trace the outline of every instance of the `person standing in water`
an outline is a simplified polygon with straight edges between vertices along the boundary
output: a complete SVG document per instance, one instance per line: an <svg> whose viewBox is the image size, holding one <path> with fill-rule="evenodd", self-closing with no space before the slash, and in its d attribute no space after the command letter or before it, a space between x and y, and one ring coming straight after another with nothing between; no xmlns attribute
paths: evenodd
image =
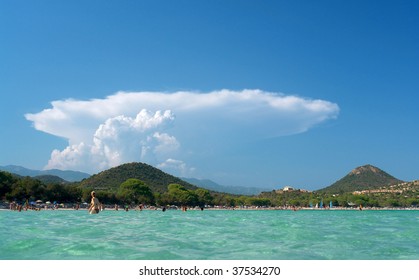
<svg viewBox="0 0 419 280"><path fill-rule="evenodd" d="M92 191L91 194L92 197L90 205L88 209L89 213L92 214L98 214L100 210L100 203L98 199L95 195L95 191Z"/></svg>

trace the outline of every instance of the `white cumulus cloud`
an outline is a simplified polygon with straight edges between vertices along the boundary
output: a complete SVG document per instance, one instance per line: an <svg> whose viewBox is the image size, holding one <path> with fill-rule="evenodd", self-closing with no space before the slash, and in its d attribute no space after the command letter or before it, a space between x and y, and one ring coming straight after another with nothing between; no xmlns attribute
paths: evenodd
<svg viewBox="0 0 419 280"><path fill-rule="evenodd" d="M228 89L206 93L183 91L171 93L159 92L119 92L102 99L80 100L70 99L51 102L52 107L35 114L25 114L26 119L33 122L35 129L54 135L68 139L70 145L62 151L54 150L46 168L74 169L95 172L127 162L142 161L163 168L176 170L180 173L190 173L194 168L187 165L188 156L206 153L217 153L241 141L301 133L320 123L337 117L339 110L338 104L323 100L316 100L290 95L254 90L232 91Z"/></svg>

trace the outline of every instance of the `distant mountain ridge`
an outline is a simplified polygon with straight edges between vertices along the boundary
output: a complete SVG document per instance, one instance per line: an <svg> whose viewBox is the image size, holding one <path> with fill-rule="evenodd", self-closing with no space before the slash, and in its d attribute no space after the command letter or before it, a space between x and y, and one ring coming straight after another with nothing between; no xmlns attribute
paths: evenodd
<svg viewBox="0 0 419 280"><path fill-rule="evenodd" d="M319 192L337 193L349 192L372 189L382 187L399 184L405 182L398 179L378 168L369 164L361 166L354 169L345 176L331 185L318 191L321 191Z"/></svg>
<svg viewBox="0 0 419 280"><path fill-rule="evenodd" d="M26 168L21 166L13 165L9 165L5 166L0 166L0 170L5 171L16 174L22 176L27 176L34 177L46 175L50 175L59 177L64 180L70 182L75 182L80 181L91 176L90 174L85 173L77 171L65 170L54 169L48 170L35 170Z"/></svg>
<svg viewBox="0 0 419 280"><path fill-rule="evenodd" d="M218 192L225 193L241 195L255 195L259 194L264 191L271 191L271 189L263 188L252 187L236 186L229 186L221 185L213 181L208 179L186 178L180 178L183 180L200 187L210 190Z"/></svg>

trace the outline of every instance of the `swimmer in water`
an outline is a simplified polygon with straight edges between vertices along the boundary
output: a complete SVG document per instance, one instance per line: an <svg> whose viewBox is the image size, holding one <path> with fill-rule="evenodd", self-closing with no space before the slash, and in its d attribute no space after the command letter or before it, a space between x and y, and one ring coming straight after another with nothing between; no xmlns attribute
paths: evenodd
<svg viewBox="0 0 419 280"><path fill-rule="evenodd" d="M91 194L92 197L90 206L89 206L88 210L90 214L98 214L100 210L100 203L98 199L95 195L95 191L92 191Z"/></svg>

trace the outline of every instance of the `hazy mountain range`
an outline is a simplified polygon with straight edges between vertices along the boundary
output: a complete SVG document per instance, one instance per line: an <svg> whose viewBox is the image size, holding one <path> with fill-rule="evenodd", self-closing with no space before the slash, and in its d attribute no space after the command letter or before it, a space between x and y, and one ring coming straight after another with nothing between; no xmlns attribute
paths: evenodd
<svg viewBox="0 0 419 280"><path fill-rule="evenodd" d="M239 186L229 186L221 185L211 180L207 179L186 178L182 178L183 180L200 187L203 188L219 192L242 195L256 195L262 192L263 191L272 191L272 189L266 188L251 187Z"/></svg>
<svg viewBox="0 0 419 280"><path fill-rule="evenodd" d="M22 176L27 176L34 177L46 175L51 175L59 177L64 180L70 182L75 182L80 181L91 176L90 174L85 173L77 171L65 170L52 169L48 170L35 170L26 168L21 166L13 165L8 165L6 166L0 166L0 170L5 171Z"/></svg>

